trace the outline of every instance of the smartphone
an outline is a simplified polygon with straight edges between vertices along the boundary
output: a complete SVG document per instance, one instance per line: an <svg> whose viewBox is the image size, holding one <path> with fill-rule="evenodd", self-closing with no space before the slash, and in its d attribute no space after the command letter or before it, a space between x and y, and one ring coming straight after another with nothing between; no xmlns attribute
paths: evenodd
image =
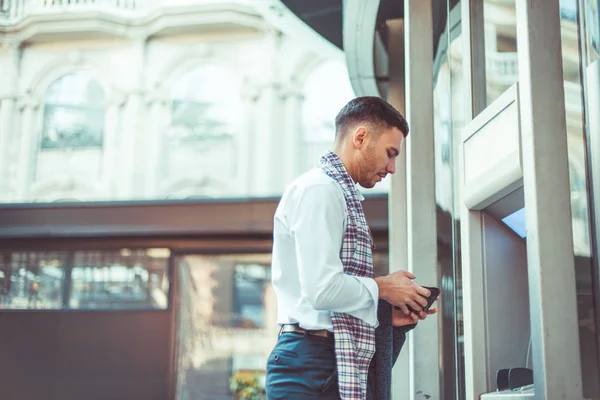
<svg viewBox="0 0 600 400"><path fill-rule="evenodd" d="M422 286L425 288L429 290L430 290L430 296L426 298L427 300L427 304L423 309L423 311L427 312L431 307L440 294L440 289L436 287L434 287ZM407 308L412 312L417 312L409 305L407 305ZM395 309L400 310L401 308L397 306L394 306Z"/></svg>

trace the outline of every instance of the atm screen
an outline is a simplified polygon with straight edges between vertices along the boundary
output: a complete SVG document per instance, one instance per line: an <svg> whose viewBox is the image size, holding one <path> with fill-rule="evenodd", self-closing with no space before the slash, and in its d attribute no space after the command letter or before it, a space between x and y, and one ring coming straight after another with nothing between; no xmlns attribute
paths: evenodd
<svg viewBox="0 0 600 400"><path fill-rule="evenodd" d="M525 211L525 207L518 210L507 216L502 219L502 222L522 238L526 238L526 230Z"/></svg>

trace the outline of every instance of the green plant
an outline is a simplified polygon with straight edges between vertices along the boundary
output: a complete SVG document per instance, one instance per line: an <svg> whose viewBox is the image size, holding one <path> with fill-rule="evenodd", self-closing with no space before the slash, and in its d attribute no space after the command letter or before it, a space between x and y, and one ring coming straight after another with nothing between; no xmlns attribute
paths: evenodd
<svg viewBox="0 0 600 400"><path fill-rule="evenodd" d="M261 385L256 375L251 375L247 373L238 372L230 378L230 388L236 399L243 400L262 400L266 399L266 394L265 390Z"/></svg>

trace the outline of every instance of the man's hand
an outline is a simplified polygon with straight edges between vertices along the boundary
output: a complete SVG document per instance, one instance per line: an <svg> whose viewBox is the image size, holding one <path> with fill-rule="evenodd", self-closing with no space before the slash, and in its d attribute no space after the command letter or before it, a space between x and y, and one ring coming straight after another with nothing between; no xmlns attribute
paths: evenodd
<svg viewBox="0 0 600 400"><path fill-rule="evenodd" d="M428 315L432 315L438 312L438 308L432 308L425 312L420 310L418 314L410 312L410 315L405 315L402 310L397 310L392 306L392 326L398 327L407 325L411 325L416 323L420 320L425 320Z"/></svg>
<svg viewBox="0 0 600 400"><path fill-rule="evenodd" d="M430 296L430 291L414 283L415 276L409 272L403 271L397 271L386 276L374 278L379 288L379 297L384 300L388 301L393 306L399 306L406 316L411 315L406 305L410 305L415 311L421 311L427 304L426 297Z"/></svg>

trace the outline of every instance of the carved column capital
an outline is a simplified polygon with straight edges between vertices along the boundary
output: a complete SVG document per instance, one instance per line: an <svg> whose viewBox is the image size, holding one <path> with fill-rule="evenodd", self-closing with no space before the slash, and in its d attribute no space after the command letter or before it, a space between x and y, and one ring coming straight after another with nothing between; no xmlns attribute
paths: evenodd
<svg viewBox="0 0 600 400"><path fill-rule="evenodd" d="M109 95L105 103L109 106L120 108L121 107L126 103L127 97L124 93L116 92Z"/></svg>
<svg viewBox="0 0 600 400"><path fill-rule="evenodd" d="M22 111L26 109L36 110L40 105L41 102L36 98L31 95L25 95L20 97L17 101L17 107L19 111Z"/></svg>

